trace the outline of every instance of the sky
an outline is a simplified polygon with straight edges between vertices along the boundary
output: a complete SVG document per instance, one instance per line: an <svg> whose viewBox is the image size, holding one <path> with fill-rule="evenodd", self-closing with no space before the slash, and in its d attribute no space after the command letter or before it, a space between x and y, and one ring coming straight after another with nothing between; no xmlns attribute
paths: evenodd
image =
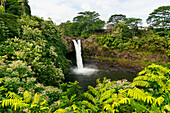
<svg viewBox="0 0 170 113"><path fill-rule="evenodd" d="M95 11L100 14L100 19L105 21L107 22L111 15L117 14L121 14L126 15L127 18L133 17L136 18L141 18L143 21L143 26L147 26L146 21L146 20L150 13L151 13L156 9L161 6L166 6L170 5L170 0L29 0L29 4L31 8L31 14L34 15L41 17L45 18L43 19L48 19L49 16L58 26L61 22L65 22L68 20L72 21L74 17L78 16L78 12L91 11Z"/></svg>

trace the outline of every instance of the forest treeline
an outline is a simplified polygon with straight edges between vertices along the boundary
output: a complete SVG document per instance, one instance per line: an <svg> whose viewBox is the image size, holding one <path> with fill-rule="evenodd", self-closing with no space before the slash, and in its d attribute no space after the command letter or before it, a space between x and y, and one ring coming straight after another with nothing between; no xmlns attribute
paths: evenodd
<svg viewBox="0 0 170 113"><path fill-rule="evenodd" d="M60 35L62 36L79 37L88 38L90 35L95 34L110 34L114 31L115 31L117 27L123 27L122 32L126 32L127 33L123 36L126 37L131 38L135 36L142 37L142 33L149 29L149 30L153 30L155 34L157 34L161 36L164 36L169 37L170 33L169 31L170 29L170 18L169 14L170 6L161 6L149 14L147 20L143 20L146 21L148 23L149 27L145 28L142 25L142 19L135 17L133 17L127 18L126 15L122 14L115 14L111 15L107 22L104 21L99 18L100 14L94 11L92 13L91 11L79 12L77 16L73 18L73 22L69 21L62 23L59 26ZM124 26L120 26L120 22L122 24L124 24Z"/></svg>
<svg viewBox="0 0 170 113"><path fill-rule="evenodd" d="M169 58L170 54L170 6L161 6L156 9L148 15L148 17L146 21L148 23L148 27L143 27L142 24L142 19L134 17L128 18L127 19L126 15L120 14L115 14L111 15L107 22L104 21L99 18L100 14L94 11L93 12L87 11L83 12L79 12L77 16L73 18L73 22L69 21L60 24L59 27L59 32L60 36L65 37L79 37L86 38L95 37L95 41L99 46L103 46L112 50L115 49L122 51L124 50L127 51L141 51L148 52L152 53L157 52L164 55Z"/></svg>
<svg viewBox="0 0 170 113"><path fill-rule="evenodd" d="M28 4L28 0L1 0L0 15L0 113L68 113L72 112L81 113L110 113L135 112L139 113L144 112L148 113L152 112L159 113L163 113L170 112L170 64L162 66L153 64L144 68L133 81L132 83L125 80L111 81L105 78L102 82L100 79L96 80L97 84L97 87L88 86L88 91L82 92L77 81L66 83L64 81L64 74L67 72L65 68L69 67L70 61L66 59L67 45L61 36L71 36L87 38L91 35L97 34L97 38L94 39L100 45L106 46L112 49L117 49L124 50L135 49L140 51L144 49L154 52L159 51L169 56L169 52L168 51L170 46L169 33L169 6L162 6L152 12L148 18L150 25L147 29L140 28L139 24L142 20L138 18L126 18L126 16L121 14L116 14L111 16L107 23L108 26L104 29L105 22L99 19L99 13L89 11L81 12L73 20L73 22L62 23L58 26L50 19L46 20L36 16L31 15L30 7Z"/></svg>

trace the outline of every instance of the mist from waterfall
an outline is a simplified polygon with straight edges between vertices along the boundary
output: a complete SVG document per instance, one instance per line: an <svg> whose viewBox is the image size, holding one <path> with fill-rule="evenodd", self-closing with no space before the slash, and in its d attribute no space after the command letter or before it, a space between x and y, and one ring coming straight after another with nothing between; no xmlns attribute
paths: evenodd
<svg viewBox="0 0 170 113"><path fill-rule="evenodd" d="M84 68L83 66L83 62L81 52L81 41L80 40L76 41L77 40L72 40L74 44L76 53L76 58L77 68L75 68L73 69L73 73L77 74L86 75L90 75L94 73L96 70L97 72L97 69L93 69L86 67Z"/></svg>

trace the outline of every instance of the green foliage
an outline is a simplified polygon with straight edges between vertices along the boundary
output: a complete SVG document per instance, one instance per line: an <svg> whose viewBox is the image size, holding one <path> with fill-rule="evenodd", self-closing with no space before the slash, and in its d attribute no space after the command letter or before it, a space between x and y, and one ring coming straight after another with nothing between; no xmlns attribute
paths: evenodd
<svg viewBox="0 0 170 113"><path fill-rule="evenodd" d="M4 6L2 5L0 5L0 13L3 13L4 11Z"/></svg>
<svg viewBox="0 0 170 113"><path fill-rule="evenodd" d="M150 12L148 19L147 17L147 22L152 26L158 28L163 28L170 29L169 24L170 17L169 16L170 6L163 6L159 7L156 9L151 13Z"/></svg>
<svg viewBox="0 0 170 113"><path fill-rule="evenodd" d="M55 111L55 112L59 112L60 111L64 113L74 112L79 113L83 112L84 113L96 113L100 112L105 113L110 113L127 112L129 113L134 112L139 113L143 112L150 113L150 112L159 113L159 112L164 113L169 112L169 101L170 95L169 90L169 75L170 71L169 68L158 65L153 64L143 69L145 70L141 71L131 84L125 80L121 81L111 81L105 78L104 79L102 83L99 79L95 82L97 82L97 86L95 88L91 86L88 86L88 91L83 93L84 98L80 99L82 100L77 100L72 104L65 106L65 109L61 108ZM140 88L137 87L140 86Z"/></svg>
<svg viewBox="0 0 170 113"><path fill-rule="evenodd" d="M0 29L1 27L0 32L0 37L1 35L0 41L6 40L8 38L13 37L18 35L18 24L17 20L18 16L12 14L4 13L0 13Z"/></svg>
<svg viewBox="0 0 170 113"><path fill-rule="evenodd" d="M50 49L46 48L46 41L44 40L40 40L36 42L34 41L26 42L28 41L17 39L19 38L15 38L13 39L9 39L2 44L1 47L1 57L5 60L9 62L11 62L11 64L8 63L8 65L9 69L12 65L14 66L18 65L19 66L17 67L12 67L13 69L11 70L10 68L10 72L6 68L7 73L13 73L16 71L18 72L18 76L21 78L25 76L25 74L27 74L32 71L33 76L36 77L39 82L47 84L49 83L52 84L59 85L59 84L64 77L63 73L61 69L56 67L55 63L51 60L58 56L56 52L54 47L50 47ZM25 70L21 70L21 68L23 69ZM4 75L6 73L5 71ZM5 57L2 56L7 56Z"/></svg>
<svg viewBox="0 0 170 113"><path fill-rule="evenodd" d="M101 36L97 37L95 40L98 44L104 46L106 45L112 49L127 50L131 51L129 50L135 51L133 50L140 51L157 52L161 53L162 54L166 54L164 55L169 56L170 54L169 47L170 49L170 43L169 39L168 39L164 37L160 37L159 35L156 35L152 32L154 31L145 31L145 34L142 35L144 36L140 38L138 37L129 38L125 37L124 36L123 32L122 32L124 28L120 27L119 27L111 34L113 35L109 35Z"/></svg>
<svg viewBox="0 0 170 113"><path fill-rule="evenodd" d="M132 85L143 86L141 87L146 87L145 91L146 89L149 93L149 90L152 90L154 95L158 95L169 92L170 88L170 86L169 82L170 82L168 78L170 77L170 69L166 68L168 67L164 67L157 65L153 64L147 67L142 71L138 74L140 75L134 79ZM154 89L149 89L152 88Z"/></svg>
<svg viewBox="0 0 170 113"><path fill-rule="evenodd" d="M73 82L75 83L70 82L69 84L65 83L64 82L61 86L62 91L63 90L62 94L60 96L58 101L52 104L52 110L59 109L57 110L61 110L61 108L66 108L73 105L78 104L82 97L80 89L80 86L79 86L77 81Z"/></svg>
<svg viewBox="0 0 170 113"><path fill-rule="evenodd" d="M71 23L70 21L64 22L66 23L62 23L59 25L59 29L61 33L59 33L63 36L78 37L88 38L86 37L89 37L92 33L96 33L94 32L102 30L102 26L103 27L105 22L101 20L98 18L100 15L94 11L93 12L87 11L83 12L79 12L78 15L79 16L74 17L73 20L75 22Z"/></svg>
<svg viewBox="0 0 170 113"><path fill-rule="evenodd" d="M28 0L22 0L22 2L19 2L19 0L7 0L5 4L6 6L6 12L9 13L20 16L23 15L23 11L24 11L26 15L31 15L31 9L29 5L28 4Z"/></svg>
<svg viewBox="0 0 170 113"><path fill-rule="evenodd" d="M26 91L25 91L23 95L23 97L21 97L18 95L14 93L9 92L7 95L7 98L9 98L1 101L0 102L1 104L2 102L2 108L4 108L4 110L2 109L4 112L5 110L5 109L9 108L17 112L18 111L23 111L31 113L35 113L40 112L38 113L49 112L50 110L48 104L46 100L40 100L40 96L36 93L33 97L33 100L31 95L30 92Z"/></svg>
<svg viewBox="0 0 170 113"><path fill-rule="evenodd" d="M45 42L44 49L47 51L44 57L44 51L43 54L44 58L50 58L48 62L52 61L56 67L61 68L65 73L65 67L68 63L68 61L65 57L66 51L66 45L62 38L58 36L58 29L56 25L55 25L51 19L45 21L43 20L45 19L34 16L31 17L27 16L22 16L20 20L19 19L20 26L19 30L20 32L19 37L28 41L32 40L37 41L39 41L43 39ZM51 52L49 53L47 52Z"/></svg>
<svg viewBox="0 0 170 113"><path fill-rule="evenodd" d="M116 26L120 21L125 22L126 18L126 15L120 14L114 14L113 16L112 14L107 23L111 23L114 24L115 28Z"/></svg>

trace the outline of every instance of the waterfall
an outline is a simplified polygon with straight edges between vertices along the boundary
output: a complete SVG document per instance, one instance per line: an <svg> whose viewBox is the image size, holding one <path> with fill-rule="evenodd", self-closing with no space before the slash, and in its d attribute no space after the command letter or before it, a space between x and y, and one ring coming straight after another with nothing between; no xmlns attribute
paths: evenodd
<svg viewBox="0 0 170 113"><path fill-rule="evenodd" d="M81 53L81 41L80 40L76 41L77 40L72 40L74 44L76 53L77 68L72 69L73 73L77 74L86 75L90 75L97 71L97 69L96 69L86 68L88 67L84 68L83 65Z"/></svg>
<svg viewBox="0 0 170 113"><path fill-rule="evenodd" d="M76 41L77 40L73 40L74 45L75 47L76 53L77 67L79 69L83 69L83 65L81 53L81 44L80 40Z"/></svg>

